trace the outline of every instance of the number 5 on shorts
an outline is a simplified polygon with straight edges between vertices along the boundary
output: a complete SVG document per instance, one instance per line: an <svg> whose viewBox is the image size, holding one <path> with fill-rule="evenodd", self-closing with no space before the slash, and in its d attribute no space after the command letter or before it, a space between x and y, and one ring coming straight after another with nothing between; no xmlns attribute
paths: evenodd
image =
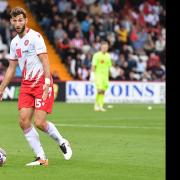
<svg viewBox="0 0 180 180"><path fill-rule="evenodd" d="M42 99L40 99L36 98L35 101L35 106L36 108L40 108L42 105Z"/></svg>

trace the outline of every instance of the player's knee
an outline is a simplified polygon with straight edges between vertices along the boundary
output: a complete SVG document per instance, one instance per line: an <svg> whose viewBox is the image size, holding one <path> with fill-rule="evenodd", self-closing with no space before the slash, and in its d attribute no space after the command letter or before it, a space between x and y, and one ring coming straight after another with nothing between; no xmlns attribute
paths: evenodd
<svg viewBox="0 0 180 180"><path fill-rule="evenodd" d="M37 119L35 119L34 124L37 128L43 131L47 130L46 129L46 123L45 125L44 121Z"/></svg>
<svg viewBox="0 0 180 180"><path fill-rule="evenodd" d="M31 124L30 120L25 117L20 117L19 122L19 124L22 129L26 129L30 127L31 125Z"/></svg>
<svg viewBox="0 0 180 180"><path fill-rule="evenodd" d="M41 129L42 125L41 121L40 120L36 120L35 119L34 124L38 129Z"/></svg>
<svg viewBox="0 0 180 180"><path fill-rule="evenodd" d="M98 94L104 94L104 90L98 90Z"/></svg>

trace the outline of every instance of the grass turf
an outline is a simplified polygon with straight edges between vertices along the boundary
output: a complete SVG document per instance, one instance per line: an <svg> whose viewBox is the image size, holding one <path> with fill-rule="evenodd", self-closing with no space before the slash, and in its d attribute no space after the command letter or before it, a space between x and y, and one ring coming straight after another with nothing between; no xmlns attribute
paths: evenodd
<svg viewBox="0 0 180 180"><path fill-rule="evenodd" d="M165 180L165 109L164 105L152 105L152 110L147 109L148 105L132 105L116 104L106 112L93 112L93 104L77 104L55 103L54 107L53 114L49 115L48 119L55 123L62 134L70 140L73 151L73 158L69 161L65 161L62 156L56 143L45 134L39 131L41 141L44 149L49 160L49 167L25 167L25 164L34 159L33 153L29 147L18 124L17 102L0 102L0 147L4 148L7 152L7 162L4 166L0 168L0 180L58 180L62 179L71 180Z"/></svg>

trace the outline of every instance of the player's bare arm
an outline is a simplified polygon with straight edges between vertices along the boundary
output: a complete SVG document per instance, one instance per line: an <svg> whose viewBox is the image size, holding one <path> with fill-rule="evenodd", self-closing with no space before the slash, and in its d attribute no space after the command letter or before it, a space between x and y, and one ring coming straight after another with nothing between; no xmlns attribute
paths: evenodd
<svg viewBox="0 0 180 180"><path fill-rule="evenodd" d="M48 59L48 55L45 53L38 55L39 58L43 66L43 68L45 76L45 83L43 87L44 90L42 98L44 100L46 100L48 96L48 94L50 83L50 68Z"/></svg>
<svg viewBox="0 0 180 180"><path fill-rule="evenodd" d="M10 82L14 76L17 64L18 64L18 61L10 60L9 62L9 66L7 70L4 78L0 86L0 100L2 100L2 96L5 89Z"/></svg>

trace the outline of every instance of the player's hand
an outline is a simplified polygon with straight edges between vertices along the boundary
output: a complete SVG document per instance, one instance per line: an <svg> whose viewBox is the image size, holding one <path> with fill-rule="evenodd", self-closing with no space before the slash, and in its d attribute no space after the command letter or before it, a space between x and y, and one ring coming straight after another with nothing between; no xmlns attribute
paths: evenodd
<svg viewBox="0 0 180 180"><path fill-rule="evenodd" d="M43 87L43 93L42 97L43 101L47 99L49 91L49 85L48 84L44 84Z"/></svg>

